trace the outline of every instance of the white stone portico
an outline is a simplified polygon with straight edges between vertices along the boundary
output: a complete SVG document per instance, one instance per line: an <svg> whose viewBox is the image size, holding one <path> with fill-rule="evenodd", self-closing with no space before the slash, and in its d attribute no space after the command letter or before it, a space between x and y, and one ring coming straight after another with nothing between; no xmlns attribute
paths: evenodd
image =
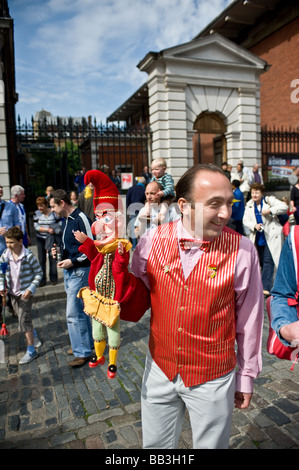
<svg viewBox="0 0 299 470"><path fill-rule="evenodd" d="M259 95L260 75L268 69L267 63L245 49L217 34L213 34L155 53L148 53L138 66L141 71L148 73L149 112L152 135L152 158L162 157L166 159L168 170L176 181L184 171L193 165L193 137L196 132L196 123L203 116L214 116L222 124L222 133L226 141L226 153L225 158L234 168L240 159L243 160L244 165L250 167L256 162L261 163L260 120L260 100Z"/></svg>

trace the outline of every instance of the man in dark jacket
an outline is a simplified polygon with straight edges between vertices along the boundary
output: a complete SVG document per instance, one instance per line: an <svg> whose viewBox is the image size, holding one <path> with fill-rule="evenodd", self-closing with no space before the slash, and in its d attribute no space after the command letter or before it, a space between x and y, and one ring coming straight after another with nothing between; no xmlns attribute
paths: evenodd
<svg viewBox="0 0 299 470"><path fill-rule="evenodd" d="M126 197L127 212L130 220L128 228L129 236L133 246L133 250L135 250L137 243L137 239L134 232L134 223L137 216L140 210L143 206L146 200L145 193L146 180L143 176L139 178L137 185L131 187L128 191Z"/></svg>
<svg viewBox="0 0 299 470"><path fill-rule="evenodd" d="M67 304L66 313L69 335L72 348L69 352L75 355L75 359L68 363L72 367L77 367L81 366L87 362L91 356L93 344L90 318L84 313L82 299L77 298L77 294L81 288L88 285L88 278L90 267L90 263L87 256L78 251L80 244L74 237L74 233L78 230L85 233L89 237L93 239L91 230L90 221L84 213L73 206L67 193L62 188L54 191L50 200L50 207L59 217L64 218L62 229L63 234L62 237L61 255L62 260L57 263L57 268L63 268L65 289L67 294ZM52 252L53 256L57 256L57 250L53 247Z"/></svg>

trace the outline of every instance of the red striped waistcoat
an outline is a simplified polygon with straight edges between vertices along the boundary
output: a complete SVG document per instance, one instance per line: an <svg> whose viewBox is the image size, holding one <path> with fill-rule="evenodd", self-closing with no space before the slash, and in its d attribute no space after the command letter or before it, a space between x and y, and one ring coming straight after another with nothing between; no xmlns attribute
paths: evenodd
<svg viewBox="0 0 299 470"><path fill-rule="evenodd" d="M158 228L154 236L148 262L147 270L149 275L151 294L151 324L149 346L152 357L171 382L178 373L187 387L210 381L231 371L236 366L236 360L234 348L236 335L235 326L235 304L234 277L235 265L241 237L237 233L225 228L220 236L213 241L208 252L204 252L199 261L185 281L179 253L176 228L177 222L162 225Z"/></svg>

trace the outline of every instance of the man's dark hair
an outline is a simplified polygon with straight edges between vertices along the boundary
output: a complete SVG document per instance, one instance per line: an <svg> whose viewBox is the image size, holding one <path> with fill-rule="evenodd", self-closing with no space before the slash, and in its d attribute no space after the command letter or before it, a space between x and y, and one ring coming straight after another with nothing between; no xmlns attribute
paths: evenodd
<svg viewBox="0 0 299 470"><path fill-rule="evenodd" d="M232 181L232 185L237 188L241 187L240 186L240 181L235 179Z"/></svg>
<svg viewBox="0 0 299 470"><path fill-rule="evenodd" d="M62 200L67 204L70 205L72 205L70 198L66 191L65 191L62 189L58 189L53 191L50 197L54 199L55 204L60 204Z"/></svg>
<svg viewBox="0 0 299 470"><path fill-rule="evenodd" d="M199 172L206 171L214 173L219 173L225 176L224 172L217 166L213 164L199 164L192 167L185 172L179 180L176 186L176 201L183 197L187 201L191 203L192 202L192 198L194 182L196 177Z"/></svg>

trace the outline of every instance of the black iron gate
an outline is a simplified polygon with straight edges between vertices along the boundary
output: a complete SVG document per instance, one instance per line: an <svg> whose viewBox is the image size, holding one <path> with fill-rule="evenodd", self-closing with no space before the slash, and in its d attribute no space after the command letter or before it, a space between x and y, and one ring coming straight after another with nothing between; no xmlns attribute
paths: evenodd
<svg viewBox="0 0 299 470"><path fill-rule="evenodd" d="M45 189L49 184L55 188L63 188L69 192L76 188L74 182L77 174L83 167L87 170L92 169L99 169L109 174L113 172L130 172L134 177L142 175L144 166L149 165L150 155L150 145L151 137L149 128L130 127L112 124L97 124L96 120L87 119L57 118L49 120L34 121L22 123L19 116L16 125L17 159L16 167L19 175L20 184L26 187L27 192L37 195L43 194Z"/></svg>
<svg viewBox="0 0 299 470"><path fill-rule="evenodd" d="M271 154L293 154L299 156L299 129L292 130L280 129L275 129L275 127L269 130L266 126L261 129L262 147L262 152L264 157Z"/></svg>

